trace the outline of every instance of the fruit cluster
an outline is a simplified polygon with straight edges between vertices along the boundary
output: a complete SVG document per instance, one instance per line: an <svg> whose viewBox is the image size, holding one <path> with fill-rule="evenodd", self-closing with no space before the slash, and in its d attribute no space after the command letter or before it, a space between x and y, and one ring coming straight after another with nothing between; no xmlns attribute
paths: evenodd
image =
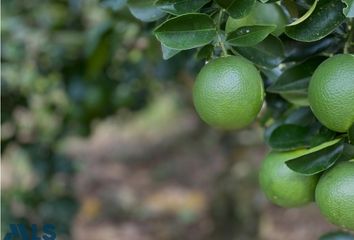
<svg viewBox="0 0 354 240"><path fill-rule="evenodd" d="M264 131L265 142L272 148L271 152L263 162L260 172L260 184L269 199L276 204L286 207L297 207L315 200L321 211L330 221L345 229L354 230L354 54L354 2L350 0L281 1L273 0L244 0L236 1L214 0L128 0L127 5L132 14L143 21L156 22L154 34L161 45L163 59L169 59L185 51L192 51L196 48L196 57L207 63L197 75L193 91L193 98L196 111L204 122L218 129L231 130L243 128L250 124L258 117Z"/></svg>
<svg viewBox="0 0 354 240"><path fill-rule="evenodd" d="M295 207L302 206L315 200L323 214L333 223L343 228L354 230L354 161L348 161L339 163L325 172L321 177L317 174L309 176L295 172L284 163L298 156L302 156L314 151L314 149L303 149L294 151L278 152L272 152L264 159L260 172L260 185L270 201L282 207ZM260 110L263 103L264 95L262 78L256 68L249 62L240 57L229 56L216 59L205 66L198 75L193 92L195 107L201 118L207 123L214 127L226 129L235 129L242 128L253 122ZM331 130L339 132L346 132L354 122L354 56L347 54L339 54L328 59L318 66L311 79L308 92L311 109L320 122Z"/></svg>

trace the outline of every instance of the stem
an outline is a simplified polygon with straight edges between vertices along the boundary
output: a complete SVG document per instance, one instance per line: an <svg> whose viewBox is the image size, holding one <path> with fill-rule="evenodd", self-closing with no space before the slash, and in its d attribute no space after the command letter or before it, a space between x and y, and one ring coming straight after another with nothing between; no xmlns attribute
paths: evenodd
<svg viewBox="0 0 354 240"><path fill-rule="evenodd" d="M348 34L347 40L344 46L344 50L342 51L346 54L349 53L349 49L353 43L352 40L354 32L354 19L353 17L350 21L349 25Z"/></svg>
<svg viewBox="0 0 354 240"><path fill-rule="evenodd" d="M222 55L224 56L228 56L226 48L223 41L221 37L221 31L220 27L223 14L223 10L220 10L218 18L217 26L218 28L218 34L217 32L218 40L219 44L222 50Z"/></svg>

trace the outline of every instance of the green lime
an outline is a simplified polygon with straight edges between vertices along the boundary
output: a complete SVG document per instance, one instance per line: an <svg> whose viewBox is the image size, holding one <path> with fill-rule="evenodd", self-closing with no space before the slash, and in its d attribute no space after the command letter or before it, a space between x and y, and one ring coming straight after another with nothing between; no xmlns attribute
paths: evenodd
<svg viewBox="0 0 354 240"><path fill-rule="evenodd" d="M316 185L318 181L318 176L316 175L309 176L303 175L292 170L284 163L289 160L305 154L307 150L295 150L297 151L281 152L273 152L269 153L262 163L259 175L260 186L269 200L275 204L284 207L298 207L312 202L314 199Z"/></svg>
<svg viewBox="0 0 354 240"><path fill-rule="evenodd" d="M257 69L248 61L241 57L231 56L226 57L221 57L211 61L203 67L197 77L193 91L193 99L196 110L202 119L208 124L217 128L226 129L237 129L242 128L250 124L256 117L262 106L264 97L264 92L262 79Z"/></svg>
<svg viewBox="0 0 354 240"><path fill-rule="evenodd" d="M332 130L339 132L346 132L354 122L354 55L346 54L339 54L328 59L319 65L312 77L309 85L308 94L310 106L315 115L323 125Z"/></svg>
<svg viewBox="0 0 354 240"><path fill-rule="evenodd" d="M338 226L347 229L354 230L354 164L353 159L352 161L342 162L336 165L324 173L320 179L316 189L316 202L321 212L329 221Z"/></svg>

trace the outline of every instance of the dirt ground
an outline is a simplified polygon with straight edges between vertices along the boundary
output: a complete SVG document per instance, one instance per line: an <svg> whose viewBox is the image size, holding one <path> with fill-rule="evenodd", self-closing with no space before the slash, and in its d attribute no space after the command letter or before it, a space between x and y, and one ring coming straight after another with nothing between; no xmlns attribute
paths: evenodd
<svg viewBox="0 0 354 240"><path fill-rule="evenodd" d="M80 169L74 184L81 207L73 226L74 240L100 240L104 239L133 240L216 239L253 240L257 239L270 240L315 240L322 234L335 228L323 219L314 205L299 209L282 209L270 204L258 189L257 173L260 162L267 150L262 141L262 134L255 126L237 133L224 134L201 125L193 111L179 109L175 99L167 97L154 103L146 110L130 117L129 120L112 118L96 126L94 133L89 139L80 139L74 138L67 141L66 151L75 158Z"/></svg>

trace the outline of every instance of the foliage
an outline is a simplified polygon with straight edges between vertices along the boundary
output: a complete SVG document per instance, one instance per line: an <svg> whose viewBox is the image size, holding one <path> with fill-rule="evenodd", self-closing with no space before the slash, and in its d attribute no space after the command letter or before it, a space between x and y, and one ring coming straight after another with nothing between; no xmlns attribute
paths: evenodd
<svg viewBox="0 0 354 240"><path fill-rule="evenodd" d="M159 15L154 32L155 36L160 42L166 59L174 56L182 50L196 49L200 58L208 60L224 55L240 55L253 62L263 74L264 83L267 88L267 110L261 120L266 129L265 140L275 151L285 151L303 148L311 148L310 153L298 157L287 162L288 166L298 172L309 175L316 174L329 168L344 155L348 158L354 157L348 149L348 135L352 139L352 129L347 135L334 132L321 125L309 109L309 104L307 98L307 91L309 80L317 66L332 54L353 52L354 48L353 43L352 9L354 4L352 1L316 0L309 5L309 1L266 1L256 2L252 0L246 1L187 1L160 0L148 5L156 11L166 12ZM273 24L267 24L266 13L263 20L249 21L246 25L242 22L237 29L231 31L225 31L225 22L234 19L246 19L251 10L263 4L277 7L287 19L288 24L285 28L283 34L274 35L273 32L277 26ZM128 1L128 7L131 11L136 1ZM151 13L150 21L152 17L158 18L156 14ZM143 13L149 14L150 10Z"/></svg>
<svg viewBox="0 0 354 240"><path fill-rule="evenodd" d="M257 66L262 75L267 90L266 99L266 109L260 120L265 129L265 140L274 151L291 151L299 149L307 149L286 162L287 166L298 173L306 175L314 175L323 172L339 161L344 161L354 158L353 149L353 126L344 134L330 130L321 124L311 111L308 99L308 85L312 75L316 69L323 61L336 54L354 52L353 34L354 30L353 15L354 2L346 0L282 1L253 0L231 1L216 0L212 1L172 0L160 0L144 2L145 8L148 4L150 9L139 13L145 16L138 19L155 22L154 36L160 41L165 60L172 57L185 50L197 52L197 57L206 61L227 55L239 55L247 59ZM272 11L257 11L257 17L251 14L260 6L273 6ZM136 1L128 1L127 5L133 14ZM268 20L278 14L282 16L277 20ZM283 17L288 25L284 27Z"/></svg>

